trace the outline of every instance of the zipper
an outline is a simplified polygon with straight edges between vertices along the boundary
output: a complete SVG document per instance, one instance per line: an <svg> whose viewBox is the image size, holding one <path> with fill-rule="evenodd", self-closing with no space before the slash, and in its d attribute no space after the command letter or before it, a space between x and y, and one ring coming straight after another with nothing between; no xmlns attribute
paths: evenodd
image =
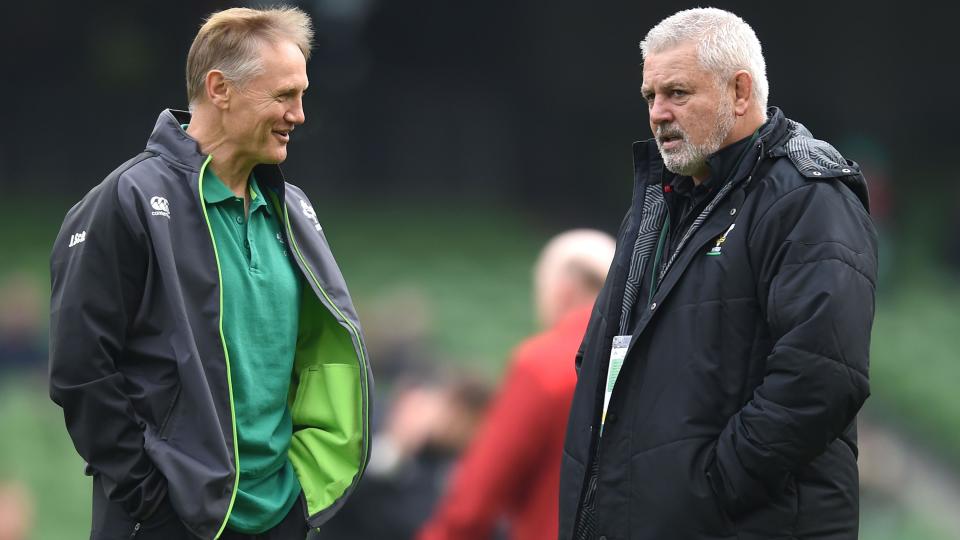
<svg viewBox="0 0 960 540"><path fill-rule="evenodd" d="M593 457L585 466L583 483L575 512L572 533L572 540L581 540L581 525L584 508L590 506L595 518L595 502L599 482L600 460L602 441L601 431L590 426L590 450L589 455ZM602 407L602 401L598 400L594 408Z"/></svg>
<svg viewBox="0 0 960 540"><path fill-rule="evenodd" d="M134 526L133 530L129 537L131 539L135 538L140 530L141 528L141 523L137 522Z"/></svg>
<svg viewBox="0 0 960 540"><path fill-rule="evenodd" d="M358 357L360 361L362 396L363 403L368 403L368 389L365 383L367 370L366 360L364 355L360 333L350 320L345 316L327 294L305 259L294 236L287 206L283 204L283 211L284 219L290 243L297 255L303 268L309 275L316 288L329 306L346 325L358 345ZM358 472L358 478L364 471L367 464L367 452L365 451L361 457L360 468ZM365 442L369 441L368 422L363 421L363 436Z"/></svg>
<svg viewBox="0 0 960 540"><path fill-rule="evenodd" d="M587 483L582 492L576 510L576 516L573 525L572 536L574 540L593 540L586 537L590 531L584 529L589 526L583 524L584 516L584 511L590 512L592 521L596 522L596 501L599 479L599 447L595 459L595 461L586 469Z"/></svg>
<svg viewBox="0 0 960 540"><path fill-rule="evenodd" d="M203 175L208 165L212 159L212 155L207 157L200 169L198 186L199 194L199 201L210 236L216 262L219 296L218 319L218 328L226 366L227 384L230 407L235 469L234 482L226 514L221 525L214 538L219 538L225 529L234 504L239 483L240 469L236 422L236 417L229 355L223 331L223 295L221 266L215 238L207 211L203 195ZM139 522L135 528L134 536L139 529Z"/></svg>
<svg viewBox="0 0 960 540"><path fill-rule="evenodd" d="M309 524L309 516L310 518L309 510L306 499L305 494L301 488L301 492L298 498L298 502L301 506L305 521L308 531L312 529Z"/></svg>

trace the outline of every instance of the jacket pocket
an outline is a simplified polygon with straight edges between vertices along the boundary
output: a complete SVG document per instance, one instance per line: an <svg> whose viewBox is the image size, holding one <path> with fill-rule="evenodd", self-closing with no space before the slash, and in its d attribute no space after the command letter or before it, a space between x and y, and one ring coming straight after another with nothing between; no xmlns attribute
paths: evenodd
<svg viewBox="0 0 960 540"><path fill-rule="evenodd" d="M740 540L757 540L784 539L793 538L798 511L798 490L795 478L791 474L784 486L779 492L770 494L769 500L763 505L736 516L734 519Z"/></svg>
<svg viewBox="0 0 960 540"><path fill-rule="evenodd" d="M720 517L726 529L732 531L736 531L736 526L734 521L727 512L715 492L711 491L711 498L717 513ZM708 479L708 485L709 483L709 477Z"/></svg>
<svg viewBox="0 0 960 540"><path fill-rule="evenodd" d="M715 540L736 538L737 534L732 521L724 512L710 485L706 475L706 462L713 441L708 437L694 437L671 442L638 453L630 460L629 475L626 480L630 483L631 499L630 508L643 509L631 514L631 529L648 531L651 538L698 538Z"/></svg>
<svg viewBox="0 0 960 540"><path fill-rule="evenodd" d="M360 387L359 382L360 372L358 366L349 364L326 364L321 366L311 367L301 372L294 400L291 409L291 414L295 430L299 427L315 427L347 434L356 434L360 428Z"/></svg>
<svg viewBox="0 0 960 540"><path fill-rule="evenodd" d="M162 440L167 440L174 424L173 420L175 415L182 391L182 386L178 384L173 397L165 413L161 423L158 429L158 437Z"/></svg>

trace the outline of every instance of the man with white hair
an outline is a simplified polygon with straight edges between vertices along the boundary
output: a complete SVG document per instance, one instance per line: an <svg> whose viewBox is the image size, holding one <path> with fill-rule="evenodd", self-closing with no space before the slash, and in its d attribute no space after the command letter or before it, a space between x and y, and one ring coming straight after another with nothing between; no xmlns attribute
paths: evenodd
<svg viewBox="0 0 960 540"><path fill-rule="evenodd" d="M867 370L877 267L876 233L868 213L866 185L858 166L775 108L767 108L768 86L760 43L750 26L731 12L710 8L681 11L657 24L640 44L644 59L642 93L648 107L653 140L634 144L635 180L632 206L621 227L613 269L599 298L578 356L579 377L568 424L561 475L560 539L703 540L797 538L825 540L854 540L858 533L856 415L869 393Z"/></svg>
<svg viewBox="0 0 960 540"><path fill-rule="evenodd" d="M506 522L510 538L517 540L556 539L558 518L557 495L562 447L568 410L577 378L572 363L590 315L590 309L605 279L615 248L614 239L606 233L587 229L577 229L556 235L543 250L534 270L534 292L537 315L544 332L528 339L516 349L502 385L473 441L458 465L453 479L432 518L418 536L420 540L490 540L499 523Z"/></svg>
<svg viewBox="0 0 960 540"><path fill-rule="evenodd" d="M278 166L286 158L291 132L305 121L302 97L308 85L306 69L313 33L309 17L295 7L258 10L239 8L213 13L200 29L187 57L187 89L191 112L163 110L143 152L119 167L68 212L51 255L50 394L63 409L68 430L93 479L92 539L231 539L300 540L335 513L357 483L368 459L369 368L357 314L310 202L302 190L286 182Z"/></svg>

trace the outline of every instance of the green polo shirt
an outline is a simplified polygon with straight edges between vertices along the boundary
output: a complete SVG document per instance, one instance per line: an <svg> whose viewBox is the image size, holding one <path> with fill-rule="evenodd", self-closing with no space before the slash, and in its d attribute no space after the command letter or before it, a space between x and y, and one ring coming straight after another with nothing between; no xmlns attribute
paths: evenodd
<svg viewBox="0 0 960 540"><path fill-rule="evenodd" d="M274 527L284 518L298 498L301 488L287 455L293 431L288 397L297 339L301 288L301 281L281 231L279 218L251 175L249 186L251 198L248 215L244 216L244 202L227 188L208 166L203 177L203 196L218 251L223 292L222 327L230 362L240 466L239 486L227 527L240 533L257 534Z"/></svg>

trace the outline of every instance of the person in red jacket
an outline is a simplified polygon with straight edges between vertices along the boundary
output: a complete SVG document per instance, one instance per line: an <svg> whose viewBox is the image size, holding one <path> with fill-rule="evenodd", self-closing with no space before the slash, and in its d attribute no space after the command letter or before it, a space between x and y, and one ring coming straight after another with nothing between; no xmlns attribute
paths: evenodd
<svg viewBox="0 0 960 540"><path fill-rule="evenodd" d="M539 322L546 330L528 339L516 348L505 378L480 428L456 468L445 495L438 503L435 513L418 535L418 540L453 540L490 539L498 527L505 524L512 540L556 539L558 534L558 502L560 463L568 413L576 381L574 359L587 325L592 306L605 278L615 250L614 238L600 231L577 229L557 235L543 249L534 272L535 300Z"/></svg>

